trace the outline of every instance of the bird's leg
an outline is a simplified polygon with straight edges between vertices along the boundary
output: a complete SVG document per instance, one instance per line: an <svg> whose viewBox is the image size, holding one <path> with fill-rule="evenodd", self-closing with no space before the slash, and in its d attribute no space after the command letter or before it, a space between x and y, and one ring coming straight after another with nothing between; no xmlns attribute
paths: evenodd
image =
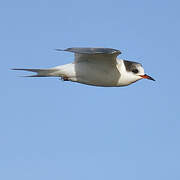
<svg viewBox="0 0 180 180"><path fill-rule="evenodd" d="M63 81L69 81L68 77L64 76L62 76L61 79Z"/></svg>

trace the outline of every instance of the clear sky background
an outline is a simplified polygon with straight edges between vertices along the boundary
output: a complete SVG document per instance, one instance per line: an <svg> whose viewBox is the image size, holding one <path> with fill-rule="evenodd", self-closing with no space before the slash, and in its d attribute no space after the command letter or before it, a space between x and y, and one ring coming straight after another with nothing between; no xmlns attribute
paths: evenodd
<svg viewBox="0 0 180 180"><path fill-rule="evenodd" d="M1 66L0 111L0 179L5 180L15 179L20 180L47 180L51 179L56 180L120 180L160 180L180 180L180 174L180 82L179 78L180 58L180 2L176 0L140 0L108 0L88 0L33 0L29 1L19 0L0 1L0 62ZM124 53L118 57L142 63L147 74L155 78L157 82L142 80L127 87L109 88L95 87L69 82L63 82L55 78L20 78L19 75L27 75L27 73L11 71L10 68L45 68L68 63L73 61L73 54L65 52L55 52L54 48L66 48L75 46L103 47L116 48Z"/></svg>

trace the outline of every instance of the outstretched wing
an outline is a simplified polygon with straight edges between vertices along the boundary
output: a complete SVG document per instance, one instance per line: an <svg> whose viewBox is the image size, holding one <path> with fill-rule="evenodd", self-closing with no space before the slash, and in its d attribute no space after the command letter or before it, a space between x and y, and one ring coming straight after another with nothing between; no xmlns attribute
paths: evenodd
<svg viewBox="0 0 180 180"><path fill-rule="evenodd" d="M109 48L68 48L64 50L58 49L56 50L65 51L81 54L116 54L118 55L122 53L118 50Z"/></svg>
<svg viewBox="0 0 180 180"><path fill-rule="evenodd" d="M83 61L94 60L105 60L114 61L114 62L116 61L116 57L120 54L122 53L118 50L109 48L68 48L64 50L60 49L55 49L58 51L66 51L75 53L75 62Z"/></svg>

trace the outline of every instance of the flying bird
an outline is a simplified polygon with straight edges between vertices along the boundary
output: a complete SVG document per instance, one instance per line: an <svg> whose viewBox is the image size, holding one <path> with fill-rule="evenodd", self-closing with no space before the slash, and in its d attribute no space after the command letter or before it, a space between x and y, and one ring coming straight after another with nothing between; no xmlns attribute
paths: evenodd
<svg viewBox="0 0 180 180"><path fill-rule="evenodd" d="M111 87L127 86L141 79L147 79L155 81L153 78L144 73L144 69L140 63L121 59L118 59L117 56L122 53L118 50L109 48L68 48L63 50L61 49L55 49L58 51L65 51L74 53L75 57L73 62L69 64L62 65L46 69L12 69L17 70L29 71L37 73L37 74L26 77L60 77L62 80L76 82L84 84L96 86Z"/></svg>

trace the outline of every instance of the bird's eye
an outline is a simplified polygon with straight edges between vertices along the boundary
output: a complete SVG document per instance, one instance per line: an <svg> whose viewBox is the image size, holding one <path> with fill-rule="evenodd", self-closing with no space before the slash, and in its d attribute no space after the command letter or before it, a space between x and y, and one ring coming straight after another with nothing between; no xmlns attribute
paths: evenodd
<svg viewBox="0 0 180 180"><path fill-rule="evenodd" d="M136 74L139 72L137 69L133 69L132 72Z"/></svg>

